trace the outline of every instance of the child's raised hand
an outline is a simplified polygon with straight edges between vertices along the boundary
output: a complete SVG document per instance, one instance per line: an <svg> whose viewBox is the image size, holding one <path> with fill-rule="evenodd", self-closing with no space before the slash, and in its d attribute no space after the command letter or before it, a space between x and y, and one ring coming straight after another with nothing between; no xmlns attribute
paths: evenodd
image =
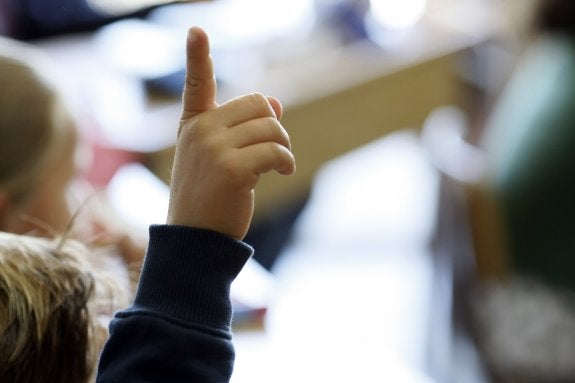
<svg viewBox="0 0 575 383"><path fill-rule="evenodd" d="M295 160L290 150L289 136L280 123L282 108L278 100L258 94L251 94L231 100L221 105L216 104L216 84L207 35L199 28L191 28L188 33L186 82L183 94L183 108L172 174L170 201L167 223L209 229L237 239L243 239L250 225L254 208L254 189L261 174L274 170L282 174L292 174L295 170Z"/></svg>

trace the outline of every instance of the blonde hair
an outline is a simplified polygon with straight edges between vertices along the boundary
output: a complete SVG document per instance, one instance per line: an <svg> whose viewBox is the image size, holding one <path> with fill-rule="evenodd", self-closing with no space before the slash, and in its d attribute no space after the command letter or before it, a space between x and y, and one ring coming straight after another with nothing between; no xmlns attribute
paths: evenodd
<svg viewBox="0 0 575 383"><path fill-rule="evenodd" d="M94 377L98 354L104 341L100 321L102 315L111 316L114 310L124 307L128 302L128 288L96 261L100 259L79 242L65 239L47 239L0 232L0 382L46 382L73 383L86 382Z"/></svg>
<svg viewBox="0 0 575 383"><path fill-rule="evenodd" d="M55 108L62 103L61 98L64 92L54 65L40 50L27 44L0 37L0 189L7 193L13 202L18 202L26 197L29 191L33 189L47 162L56 154L60 152L71 132L69 127L62 126L56 121Z"/></svg>

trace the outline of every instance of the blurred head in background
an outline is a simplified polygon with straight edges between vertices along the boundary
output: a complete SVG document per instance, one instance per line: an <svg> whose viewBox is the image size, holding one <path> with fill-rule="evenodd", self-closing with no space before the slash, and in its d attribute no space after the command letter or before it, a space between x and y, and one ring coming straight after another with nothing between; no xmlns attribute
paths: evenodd
<svg viewBox="0 0 575 383"><path fill-rule="evenodd" d="M49 61L32 48L7 39L0 39L0 121L0 230L18 233L52 231L57 232L62 230L71 218L70 208L66 200L66 189L75 171L75 155L77 135L72 114L67 109L54 78L54 73Z"/></svg>

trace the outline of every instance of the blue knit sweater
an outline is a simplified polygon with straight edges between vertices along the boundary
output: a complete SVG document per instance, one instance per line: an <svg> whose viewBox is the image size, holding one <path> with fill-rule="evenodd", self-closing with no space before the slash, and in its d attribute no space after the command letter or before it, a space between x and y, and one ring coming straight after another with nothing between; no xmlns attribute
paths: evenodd
<svg viewBox="0 0 575 383"><path fill-rule="evenodd" d="M101 383L108 382L228 382L232 373L235 354L231 339L231 318L230 285L254 251L244 243L211 231L179 226L155 225L150 227L150 240L135 300L130 307L117 313L110 325L110 337L103 350L100 361L97 382Z"/></svg>

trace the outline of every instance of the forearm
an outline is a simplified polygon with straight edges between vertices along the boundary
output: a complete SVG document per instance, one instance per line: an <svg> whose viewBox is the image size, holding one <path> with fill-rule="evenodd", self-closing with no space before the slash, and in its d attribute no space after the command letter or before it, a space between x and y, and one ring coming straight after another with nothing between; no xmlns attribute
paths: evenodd
<svg viewBox="0 0 575 383"><path fill-rule="evenodd" d="M229 380L232 371L234 356L230 328L232 314L229 293L230 285L252 253L252 249L243 243L210 231L177 226L160 225L150 228L150 245L146 257L135 302L127 309L117 313L110 327L110 338L101 356L98 382L181 381L221 382Z"/></svg>

